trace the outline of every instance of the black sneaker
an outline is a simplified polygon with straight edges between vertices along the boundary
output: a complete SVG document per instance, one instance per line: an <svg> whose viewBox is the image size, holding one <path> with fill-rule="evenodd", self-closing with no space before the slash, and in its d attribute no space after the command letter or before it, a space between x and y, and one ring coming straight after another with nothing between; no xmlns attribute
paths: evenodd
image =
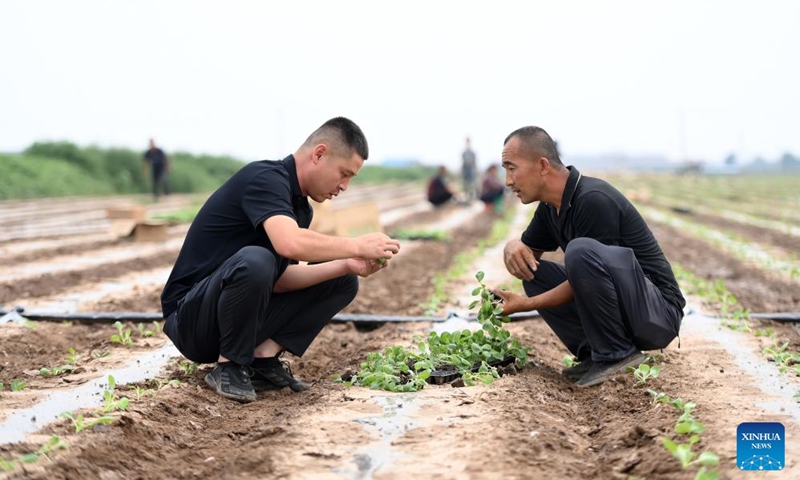
<svg viewBox="0 0 800 480"><path fill-rule="evenodd" d="M251 368L230 362L223 363L218 363L212 371L205 376L205 381L216 393L230 399L245 403L256 401L256 393L250 380L252 373Z"/></svg>
<svg viewBox="0 0 800 480"><path fill-rule="evenodd" d="M575 381L579 380L594 364L590 357L576 365L563 369L561 373L562 375L571 379Z"/></svg>
<svg viewBox="0 0 800 480"><path fill-rule="evenodd" d="M637 366L645 361L645 355L638 351L620 360L609 362L596 362L590 368L577 382L577 387L587 387L596 385L602 383L612 376L623 371L630 366Z"/></svg>
<svg viewBox="0 0 800 480"><path fill-rule="evenodd" d="M258 392L283 389L288 386L292 391L297 392L303 391L309 388L309 385L294 378L289 365L287 361L282 361L277 357L256 358L250 366L254 372L252 382L255 389Z"/></svg>

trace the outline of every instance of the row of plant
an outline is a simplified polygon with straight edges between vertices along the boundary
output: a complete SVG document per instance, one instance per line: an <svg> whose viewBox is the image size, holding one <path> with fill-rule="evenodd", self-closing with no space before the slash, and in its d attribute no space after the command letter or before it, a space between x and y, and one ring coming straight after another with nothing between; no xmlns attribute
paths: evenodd
<svg viewBox="0 0 800 480"><path fill-rule="evenodd" d="M348 386L357 385L377 389L406 392L420 390L437 376L460 379L463 385L473 385L479 382L490 384L501 375L498 366L511 361L520 368L528 363L528 348L522 346L502 325L510 319L501 316L502 310L499 299L494 297L483 282L484 272L477 272L476 277L479 284L472 293L480 298L470 305L470 309L480 305L477 316L481 328L475 331L465 330L440 333L432 332L426 337L415 336L416 347L411 349L395 345L378 352L370 353L360 365L360 370L354 373L348 372L337 379Z"/></svg>
<svg viewBox="0 0 800 480"><path fill-rule="evenodd" d="M773 254L756 244L747 241L732 233L707 227L670 214L660 209L648 207L638 207L641 213L650 220L673 227L708 242L717 248L728 253L745 262L757 262L763 270L773 272L778 272L786 278L792 281L800 280L800 263L795 252L786 256Z"/></svg>
<svg viewBox="0 0 800 480"><path fill-rule="evenodd" d="M791 175L749 176L680 176L659 174L653 175L642 174L634 176L617 176L612 179L613 184L626 188L645 188L653 193L655 197L667 196L671 195L690 200L723 199L730 208L738 209L742 206L757 204L763 205L782 206L800 205L800 197L797 190L797 177Z"/></svg>
<svg viewBox="0 0 800 480"><path fill-rule="evenodd" d="M493 247L508 237L516 212L516 203L512 203L506 208L502 217L494 221L489 236L478 241L475 249L462 252L455 256L449 269L445 272L437 272L431 280L434 290L427 302L420 304L425 310L426 315L435 315L448 296L446 288L451 282L467 273L475 258L482 256L487 248Z"/></svg>

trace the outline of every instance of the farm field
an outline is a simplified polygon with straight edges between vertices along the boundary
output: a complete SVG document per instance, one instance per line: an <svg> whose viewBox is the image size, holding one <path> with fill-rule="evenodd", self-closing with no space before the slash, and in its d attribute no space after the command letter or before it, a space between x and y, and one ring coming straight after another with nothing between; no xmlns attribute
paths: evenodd
<svg viewBox="0 0 800 480"><path fill-rule="evenodd" d="M345 385L333 379L358 367L368 354L396 345L412 348L414 335L427 336L434 322L388 323L373 329L350 323L333 323L324 329L303 358L290 358L294 374L314 385L298 395L288 391L261 393L257 402L243 405L215 396L202 379L212 366L191 364L171 350L158 322L121 325L39 322L0 324L0 479L245 479L268 478L305 479L495 478L668 479L750 478L736 465L736 428L740 422L782 422L790 439L800 437L800 407L793 395L800 391L800 337L794 325L761 318L775 313L800 312L800 218L797 213L800 197L793 177L717 177L619 174L605 177L636 203L675 269L691 311L684 319L680 339L661 352L651 352L651 366L661 374L644 378L629 372L595 388L579 389L560 374L567 351L540 318L511 322L506 327L529 351L529 364L484 386L429 385L417 392L397 393ZM0 202L0 307L23 306L30 310L158 313L159 296L188 226L172 225L164 242L135 242L109 234L103 211L109 204L131 202L135 197ZM384 315L466 314L479 270L487 285L520 288L502 267L502 243L520 234L535 210L510 198L504 216L484 211L481 204L430 209L417 186L354 187L332 205L345 206L367 200L378 204L382 226L389 235L408 229L442 231L445 239L407 240L389 269L362 281L357 298L343 313ZM27 422L22 433L16 419L31 406L87 386L146 357L159 366L157 373L137 381L100 388L67 418L54 418L63 411L44 411ZM203 199L173 196L147 211L152 215L180 211ZM800 478L800 447L788 440L783 478ZM691 446L685 465L664 446L664 439ZM690 433L675 432L682 413ZM659 392L685 404L655 401Z"/></svg>

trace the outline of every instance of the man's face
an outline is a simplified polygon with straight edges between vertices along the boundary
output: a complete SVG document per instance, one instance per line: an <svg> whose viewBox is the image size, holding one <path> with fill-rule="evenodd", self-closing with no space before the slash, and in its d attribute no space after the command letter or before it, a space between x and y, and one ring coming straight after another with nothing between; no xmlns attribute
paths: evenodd
<svg viewBox="0 0 800 480"><path fill-rule="evenodd" d="M358 172L365 161L356 153L352 153L350 157L334 154L326 148L314 162L314 169L311 176L308 191L308 196L318 203L331 199L347 189L351 180Z"/></svg>
<svg viewBox="0 0 800 480"><path fill-rule="evenodd" d="M541 191L543 184L539 162L531 158L524 156L520 148L520 142L518 137L512 137L503 148L502 155L502 164L506 174L505 184L512 189L523 204L528 204L540 199Z"/></svg>

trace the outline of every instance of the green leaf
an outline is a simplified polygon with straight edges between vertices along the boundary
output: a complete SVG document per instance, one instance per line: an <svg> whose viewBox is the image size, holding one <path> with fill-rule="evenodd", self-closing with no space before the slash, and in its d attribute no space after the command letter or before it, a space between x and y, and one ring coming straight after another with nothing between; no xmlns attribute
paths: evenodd
<svg viewBox="0 0 800 480"><path fill-rule="evenodd" d="M472 302L471 302L468 308L470 310L471 310L476 307L479 302L480 301L476 300Z"/></svg>
<svg viewBox="0 0 800 480"><path fill-rule="evenodd" d="M23 463L27 463L29 464L38 462L40 456L36 453L28 453L19 457L19 461Z"/></svg>
<svg viewBox="0 0 800 480"><path fill-rule="evenodd" d="M481 291L481 287L477 287L472 291L471 295L474 296L478 295Z"/></svg>
<svg viewBox="0 0 800 480"><path fill-rule="evenodd" d="M476 273L476 278L479 282L483 281L484 277L484 272L482 271L480 271Z"/></svg>
<svg viewBox="0 0 800 480"><path fill-rule="evenodd" d="M706 466L715 466L719 464L719 457L715 454L709 451L705 451L700 454L695 462L701 465Z"/></svg>

